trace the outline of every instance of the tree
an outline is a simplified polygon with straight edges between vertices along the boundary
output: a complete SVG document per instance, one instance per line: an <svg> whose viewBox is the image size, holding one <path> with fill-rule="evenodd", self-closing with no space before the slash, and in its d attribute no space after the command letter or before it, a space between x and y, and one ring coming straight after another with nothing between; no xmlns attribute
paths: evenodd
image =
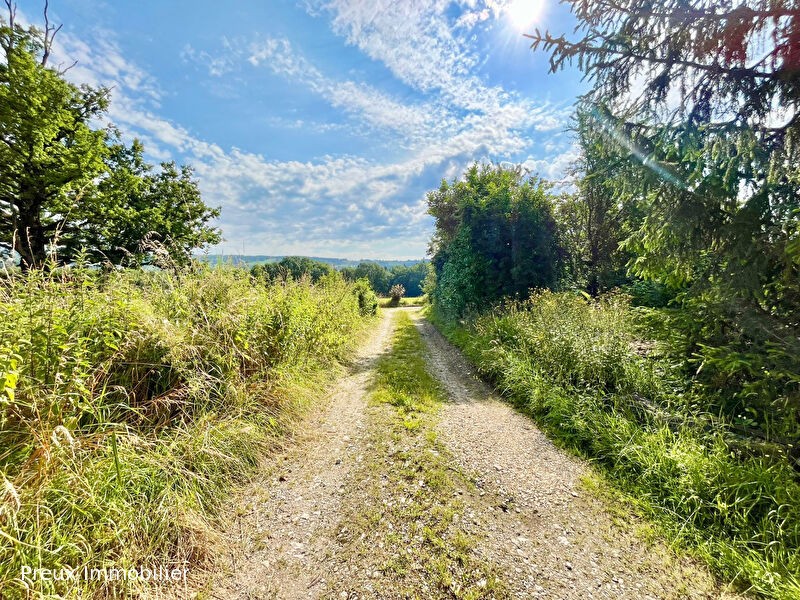
<svg viewBox="0 0 800 600"><path fill-rule="evenodd" d="M285 278L290 277L296 281L307 275L314 283L324 277L336 272L331 265L306 257L290 256L284 257L279 261L262 265L256 265L250 270L254 276L271 279L278 277Z"/></svg>
<svg viewBox="0 0 800 600"><path fill-rule="evenodd" d="M531 288L554 286L560 271L561 256L552 204L547 184L539 180L524 180L521 170L472 165L467 171L463 179L441 184L439 189L428 193L429 213L436 219L434 236L431 245L432 263L436 272L434 301L440 309L452 316L459 316L471 308L482 306L507 296L526 297Z"/></svg>
<svg viewBox="0 0 800 600"><path fill-rule="evenodd" d="M156 170L143 159L144 149L137 140L128 147L119 142L119 134L110 129L98 129L94 124L108 107L108 90L73 85L64 79L64 71L49 67L48 61L53 40L60 27L50 26L45 7L45 30L24 29L15 23L15 7L7 0L9 22L0 27L0 41L6 61L0 64L0 215L0 248L7 254L18 252L24 269L44 266L50 254L66 264L83 252L93 261L109 261L114 264L142 264L149 261L156 243L169 252L173 262L186 262L194 248L220 241L219 232L208 223L220 213L204 204L190 168L166 161Z"/></svg>
<svg viewBox="0 0 800 600"><path fill-rule="evenodd" d="M15 7L7 0L8 22L0 22L0 43L4 58L0 65L0 216L0 247L8 253L16 249L24 269L42 265L46 259L48 243L64 231L73 210L82 200L104 168L106 131L92 127L92 121L106 109L108 90L77 87L65 81L62 73L48 66L51 45L58 29L47 24L43 32L32 28L26 31L15 22Z"/></svg>
<svg viewBox="0 0 800 600"><path fill-rule="evenodd" d="M391 300L391 306L399 306L401 299L406 295L406 291L403 285L399 284L393 284L389 291L389 295Z"/></svg>
<svg viewBox="0 0 800 600"><path fill-rule="evenodd" d="M69 260L83 249L92 261L120 264L140 265L151 261L153 244L161 245L174 263L183 264L191 259L191 250L204 245L217 243L220 239L218 230L209 225L210 220L219 216L219 210L209 208L202 200L198 186L188 166L177 167L174 162L163 162L157 170L143 160L143 145L136 139L129 147L118 143L109 146L105 174L80 206L76 208L70 226L59 239L59 250L63 260Z"/></svg>
<svg viewBox="0 0 800 600"><path fill-rule="evenodd" d="M546 32L531 35L533 48L551 52L552 71L575 62L593 83L593 89L581 100L584 112L591 114L599 134L624 160L624 166L605 181L617 201L640 206L641 223L627 235L622 245L632 256L629 266L634 274L680 289L681 314L671 327L683 335L682 347L688 369L733 411L745 406L759 414L758 420L796 429L800 419L800 156L800 8L782 0L746 0L740 3L672 0L657 3L628 0L568 0L579 22L580 39L572 40Z"/></svg>
<svg viewBox="0 0 800 600"><path fill-rule="evenodd" d="M423 294L422 285L428 272L427 264L425 260L410 266L400 265L396 265L389 269L389 289L395 285L401 285L404 289L407 295L413 297L421 296Z"/></svg>
<svg viewBox="0 0 800 600"><path fill-rule="evenodd" d="M593 296L627 283L626 265L632 254L620 248L620 244L641 225L641 216L637 198L616 193L614 183L628 167L628 155L619 152L614 141L607 136L592 113L579 110L572 127L581 154L572 168L577 176L577 193L563 194L557 205L560 236L566 255L566 274L572 285L584 288Z"/></svg>
<svg viewBox="0 0 800 600"><path fill-rule="evenodd" d="M607 140L611 140L639 168L629 169L614 184L619 192L647 203L647 216L629 237L626 246L638 256L631 268L639 275L667 280L676 285L713 278L730 282L729 291L765 312L787 316L800 309L800 246L798 232L800 173L797 168L800 151L800 10L786 2L750 1L733 8L730 3L702 2L689 6L681 0L644 4L635 0L569 0L585 35L577 42L536 31L531 47L549 49L553 71L575 61L595 84L582 102Z"/></svg>
<svg viewBox="0 0 800 600"><path fill-rule="evenodd" d="M372 288L377 294L384 295L388 294L389 288L389 273L387 269L378 263L374 262L362 262L354 268L350 275L351 279L356 280L366 278Z"/></svg>

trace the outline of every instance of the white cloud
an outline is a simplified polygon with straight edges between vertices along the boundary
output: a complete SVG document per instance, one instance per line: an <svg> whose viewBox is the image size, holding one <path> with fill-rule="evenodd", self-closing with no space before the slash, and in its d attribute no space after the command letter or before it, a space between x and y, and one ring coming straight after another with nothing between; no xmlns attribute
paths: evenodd
<svg viewBox="0 0 800 600"><path fill-rule="evenodd" d="M334 107L356 115L373 126L401 132L412 139L426 133L431 129L441 129L445 124L446 116L431 105L414 106L401 103L371 86L363 83L349 80L340 81L326 76L304 57L295 51L287 39L268 38L250 44L247 61L254 66L263 66L295 83L306 85L313 91L326 99Z"/></svg>
<svg viewBox="0 0 800 600"><path fill-rule="evenodd" d="M236 69L236 61L232 59L230 52L233 48L232 44L227 38L223 37L222 41L225 52L220 53L215 56L205 51L196 50L191 44L186 44L181 54L181 58L186 62L190 62L204 66L207 70L209 74L215 77L220 77Z"/></svg>
<svg viewBox="0 0 800 600"><path fill-rule="evenodd" d="M84 42L66 34L59 36L59 61L80 60L68 76L78 82L114 87L109 117L123 129L144 139L151 156L160 160L178 154L194 166L206 203L222 206L221 224L230 252L240 252L242 243L249 252L294 253L356 257L418 257L425 253L432 220L425 213L424 193L442 177L453 178L474 160L495 160L532 153L532 131L560 131L564 122L564 109L522 98L497 86L486 85L474 72L480 60L470 42L454 33L452 17L446 14L447 0L431 0L415 2L335 0L325 4L310 3L309 12L330 17L333 29L369 57L384 64L397 80L418 91L416 104L405 102L361 80L328 76L284 38L263 38L250 42L222 40L222 49L213 53L187 44L182 53L183 61L195 63L219 79L245 68L264 69L310 90L373 132L383 132L401 150L390 158L349 155L323 156L307 161L281 161L235 148L224 148L159 115L160 89L152 77L125 58L109 33ZM569 150L548 161L529 158L525 165L549 178L559 179L572 156ZM314 123L299 117L282 126L321 131L338 125ZM466 0L464 15L493 9L490 4Z"/></svg>
<svg viewBox="0 0 800 600"><path fill-rule="evenodd" d="M579 149L573 146L549 159L535 159L531 157L522 162L522 167L527 170L532 174L554 182L562 186L570 185L573 179L569 172L571 166L576 162L579 157Z"/></svg>

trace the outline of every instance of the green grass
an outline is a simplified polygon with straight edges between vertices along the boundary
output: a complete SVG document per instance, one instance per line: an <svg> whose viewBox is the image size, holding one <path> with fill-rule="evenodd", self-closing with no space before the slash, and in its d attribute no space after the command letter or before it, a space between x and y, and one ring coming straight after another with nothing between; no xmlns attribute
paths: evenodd
<svg viewBox="0 0 800 600"><path fill-rule="evenodd" d="M396 315L398 326L391 352L380 360L372 394L371 429L372 459L365 464L358 476L359 485L365 488L366 500L343 517L342 527L346 527L346 553L357 556L359 565L367 564L381 572L382 587L376 591L392 597L421 598L506 598L508 594L495 569L481 561L474 552L476 539L461 528L459 519L464 513L464 498L473 493L473 487L466 477L452 467L452 460L445 447L437 441L434 427L438 409L445 397L438 383L426 370L425 346L408 314L402 313Z"/></svg>
<svg viewBox="0 0 800 600"><path fill-rule="evenodd" d="M75 269L47 276L37 273L0 280L0 507L0 588L3 598L44 598L102 596L136 593L136 586L120 582L103 584L75 581L40 583L27 590L20 580L21 566L60 568L199 565L214 549L218 513L233 486L243 481L320 392L368 320L361 316L353 287L335 276L315 286L303 281L260 285L239 269L205 269L174 273L137 271L104 275Z"/></svg>
<svg viewBox="0 0 800 600"><path fill-rule="evenodd" d="M676 544L703 558L721 578L760 596L784 599L800 597L800 485L785 456L750 456L736 454L728 444L724 427L699 427L710 422L700 406L693 405L684 382L674 379L670 365L656 356L645 356L636 351L636 321L623 299L611 298L591 303L567 294L541 293L525 303L489 312L462 324L446 323L434 313L431 318L497 388L537 421L558 442L593 461L616 487L623 492Z"/></svg>

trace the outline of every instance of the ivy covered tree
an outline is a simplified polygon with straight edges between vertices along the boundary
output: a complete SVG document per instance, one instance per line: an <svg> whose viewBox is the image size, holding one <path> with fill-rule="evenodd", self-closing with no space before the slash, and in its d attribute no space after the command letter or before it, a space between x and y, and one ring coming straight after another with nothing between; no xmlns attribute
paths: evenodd
<svg viewBox="0 0 800 600"><path fill-rule="evenodd" d="M582 111L590 117L596 137L626 161L603 184L618 202L639 206L643 219L623 240L633 274L662 282L680 291L681 321L672 325L683 334L683 352L700 381L725 394L730 407L753 406L761 421L777 411L784 417L800 414L800 179L800 8L783 0L700 1L568 0L579 24L575 38L538 31L531 35L533 48L550 52L552 71L575 63L594 85L582 101ZM608 168L608 163L587 166L587 176Z"/></svg>
<svg viewBox="0 0 800 600"><path fill-rule="evenodd" d="M209 224L220 212L204 205L190 169L165 162L156 170L144 161L142 145L135 141L129 148L120 143L116 132L96 125L108 107L108 89L74 85L64 78L65 71L49 65L53 41L60 28L50 25L45 7L45 29L24 28L16 22L16 7L7 0L7 20L0 21L0 45L4 54L0 67L0 253L18 253L23 270L44 266L51 255L66 264L83 251L93 260L140 265L151 258L146 244L160 241L178 262L187 260L191 249L220 240L218 231Z"/></svg>

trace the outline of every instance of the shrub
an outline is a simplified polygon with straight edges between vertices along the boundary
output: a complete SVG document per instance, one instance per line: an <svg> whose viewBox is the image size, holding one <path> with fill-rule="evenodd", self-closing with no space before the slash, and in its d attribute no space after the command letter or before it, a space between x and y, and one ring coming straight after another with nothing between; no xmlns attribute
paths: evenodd
<svg viewBox="0 0 800 600"><path fill-rule="evenodd" d="M391 287L389 296L394 300L399 301L405 294L405 289L403 285L399 284L396 284Z"/></svg>
<svg viewBox="0 0 800 600"><path fill-rule="evenodd" d="M366 278L362 278L353 283L353 291L357 299L359 309L361 316L372 316L377 313L378 301L377 297L369 282Z"/></svg>

